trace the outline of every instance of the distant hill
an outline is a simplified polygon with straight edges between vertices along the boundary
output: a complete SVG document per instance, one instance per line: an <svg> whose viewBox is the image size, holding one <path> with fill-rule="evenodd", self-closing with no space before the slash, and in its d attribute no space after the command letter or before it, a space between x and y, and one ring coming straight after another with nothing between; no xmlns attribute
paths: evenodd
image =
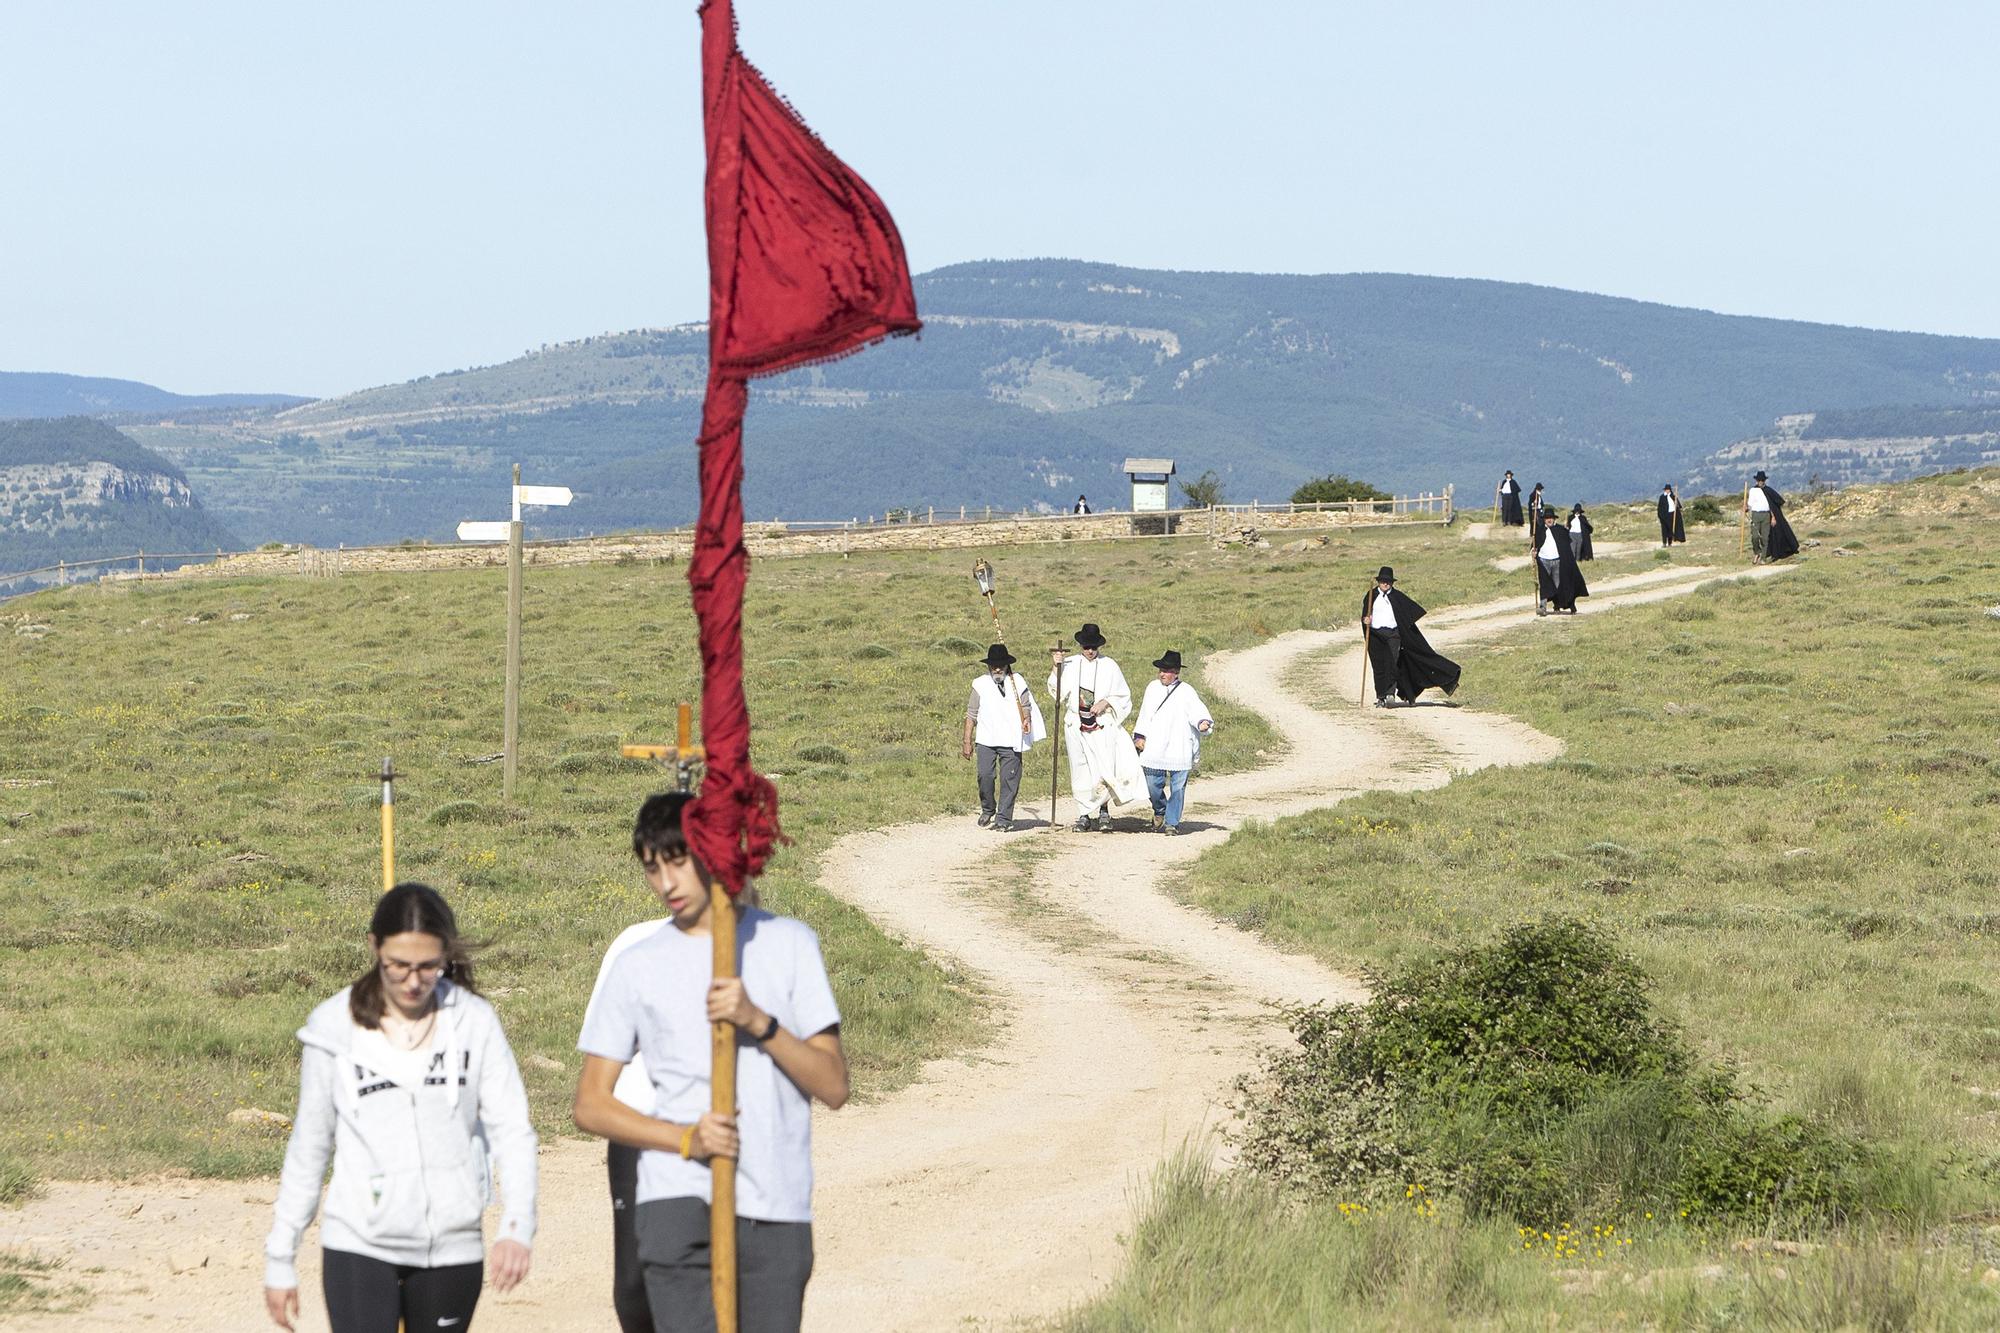
<svg viewBox="0 0 2000 1333"><path fill-rule="evenodd" d="M2000 464L2000 403L1990 407L1949 408L1892 406L1798 413L1779 418L1769 430L1714 452L1689 473L1689 482L1698 489L1734 490L1759 468L1768 472L1773 485L1782 490L1891 481L1922 474Z"/></svg>
<svg viewBox="0 0 2000 1333"><path fill-rule="evenodd" d="M1230 499L1282 500L1308 476L1338 471L1402 493L1454 482L1468 507L1486 503L1503 468L1576 500L1646 493L1789 414L1914 403L1961 408L2000 404L2000 342L1737 317L1517 284L1390 275L1315 276L1153 272L1066 260L955 264L916 280L925 334L758 385L751 405L746 503L752 517L831 518L936 506L1060 507L1084 491L1102 508L1126 500L1123 457L1170 455L1187 475L1215 469ZM135 437L173 458L246 536L330 542L447 536L459 518L498 516L512 461L536 480L573 486L577 504L530 517L544 535L682 523L694 512L693 443L705 370L705 330L688 326L608 335L537 349L515 360L218 422L133 425Z"/></svg>
<svg viewBox="0 0 2000 1333"><path fill-rule="evenodd" d="M110 426L88 417L0 422L0 574L145 550L160 553L184 553L236 547L236 538L202 507L181 470Z"/></svg>
<svg viewBox="0 0 2000 1333"><path fill-rule="evenodd" d="M179 410L225 408L282 407L308 400L292 395L248 394L180 395L140 382L54 373L0 372L0 419L25 419L120 413L156 413Z"/></svg>

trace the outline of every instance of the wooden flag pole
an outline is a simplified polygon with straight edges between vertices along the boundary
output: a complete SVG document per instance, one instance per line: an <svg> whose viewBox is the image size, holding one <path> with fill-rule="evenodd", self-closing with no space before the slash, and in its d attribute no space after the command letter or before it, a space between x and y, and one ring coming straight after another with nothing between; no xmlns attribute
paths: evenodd
<svg viewBox="0 0 2000 1333"><path fill-rule="evenodd" d="M710 1158L712 1193L710 1210L711 1282L717 1333L735 1333L738 1328L738 1261L736 1241L736 1160L731 1158ZM736 1114L736 1025L727 1021L716 1021L712 1034L711 1109L719 1115ZM725 894L722 902L713 905L710 913L713 950L713 978L720 980L737 976L737 916L735 899Z"/></svg>
<svg viewBox="0 0 2000 1333"><path fill-rule="evenodd" d="M1496 484L1494 507L1494 516L1492 526L1496 529L1501 526L1501 489L1500 484Z"/></svg>
<svg viewBox="0 0 2000 1333"><path fill-rule="evenodd" d="M510 804L514 801L518 752L518 718L520 689L523 581L523 528L519 495L521 469L518 463L513 465L514 498L508 538L507 587L507 612L503 706L503 801Z"/></svg>
<svg viewBox="0 0 2000 1333"><path fill-rule="evenodd" d="M1747 558L1749 553L1748 544L1748 516L1747 493L1749 488L1747 483L1742 494L1739 525L1740 529L1740 539L1739 552L1740 558Z"/></svg>
<svg viewBox="0 0 2000 1333"><path fill-rule="evenodd" d="M394 772L391 757L385 756L381 764L380 778L382 787L381 800L381 864L383 893L388 893L395 885L394 805L393 784L398 775Z"/></svg>

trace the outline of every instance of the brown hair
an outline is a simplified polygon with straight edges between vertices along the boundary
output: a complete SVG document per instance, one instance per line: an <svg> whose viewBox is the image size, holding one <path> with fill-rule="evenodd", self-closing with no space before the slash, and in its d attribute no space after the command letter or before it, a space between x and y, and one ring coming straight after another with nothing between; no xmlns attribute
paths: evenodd
<svg viewBox="0 0 2000 1333"><path fill-rule="evenodd" d="M442 977L476 995L469 949L459 933L452 910L436 890L421 883L407 882L397 885L379 899L368 929L378 942L401 933L431 934L442 942L446 964ZM356 1024L370 1030L378 1028L387 1004L379 961L353 983L350 992L350 1015Z"/></svg>

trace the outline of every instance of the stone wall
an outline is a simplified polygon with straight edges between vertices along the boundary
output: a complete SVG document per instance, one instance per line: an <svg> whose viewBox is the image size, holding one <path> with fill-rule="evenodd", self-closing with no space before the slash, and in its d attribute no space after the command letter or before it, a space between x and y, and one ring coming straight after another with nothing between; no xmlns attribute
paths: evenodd
<svg viewBox="0 0 2000 1333"><path fill-rule="evenodd" d="M1254 511L1215 509L1140 515L1118 514L1027 516L974 520L814 529L767 523L746 525L746 545L754 559L891 550L969 549L1068 541L1134 540L1157 537L1170 520L1173 536L1210 538L1246 527L1272 531L1439 523L1439 516L1272 510ZM187 565L156 577L199 578L274 575L334 576L367 572L397 572L503 567L507 557L504 543L375 547L328 550L306 547L228 554L213 562ZM523 557L530 566L552 566L687 559L693 539L690 529L526 544ZM130 573L111 573L107 578L132 577Z"/></svg>

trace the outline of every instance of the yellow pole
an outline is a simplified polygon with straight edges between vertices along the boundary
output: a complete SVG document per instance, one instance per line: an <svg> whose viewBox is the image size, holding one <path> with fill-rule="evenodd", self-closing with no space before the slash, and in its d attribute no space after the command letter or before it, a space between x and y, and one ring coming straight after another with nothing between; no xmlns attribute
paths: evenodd
<svg viewBox="0 0 2000 1333"><path fill-rule="evenodd" d="M1748 554L1748 517L1747 494L1749 488L1747 483L1742 494L1740 517L1740 557L1747 558Z"/></svg>
<svg viewBox="0 0 2000 1333"><path fill-rule="evenodd" d="M381 803L381 826L382 830L381 849L382 888L385 894L395 886L394 807L393 784L396 777L390 757L384 756L381 769L382 796Z"/></svg>
<svg viewBox="0 0 2000 1333"><path fill-rule="evenodd" d="M736 1160L718 1157L711 1159L712 1191L710 1224L712 1293L717 1333L738 1333L738 1262L736 1242ZM736 1026L722 1020L713 1024L711 1077L712 1089L711 1109L718 1114L736 1114ZM710 915L713 950L712 976L718 980L737 976L737 918L735 898L725 893Z"/></svg>

